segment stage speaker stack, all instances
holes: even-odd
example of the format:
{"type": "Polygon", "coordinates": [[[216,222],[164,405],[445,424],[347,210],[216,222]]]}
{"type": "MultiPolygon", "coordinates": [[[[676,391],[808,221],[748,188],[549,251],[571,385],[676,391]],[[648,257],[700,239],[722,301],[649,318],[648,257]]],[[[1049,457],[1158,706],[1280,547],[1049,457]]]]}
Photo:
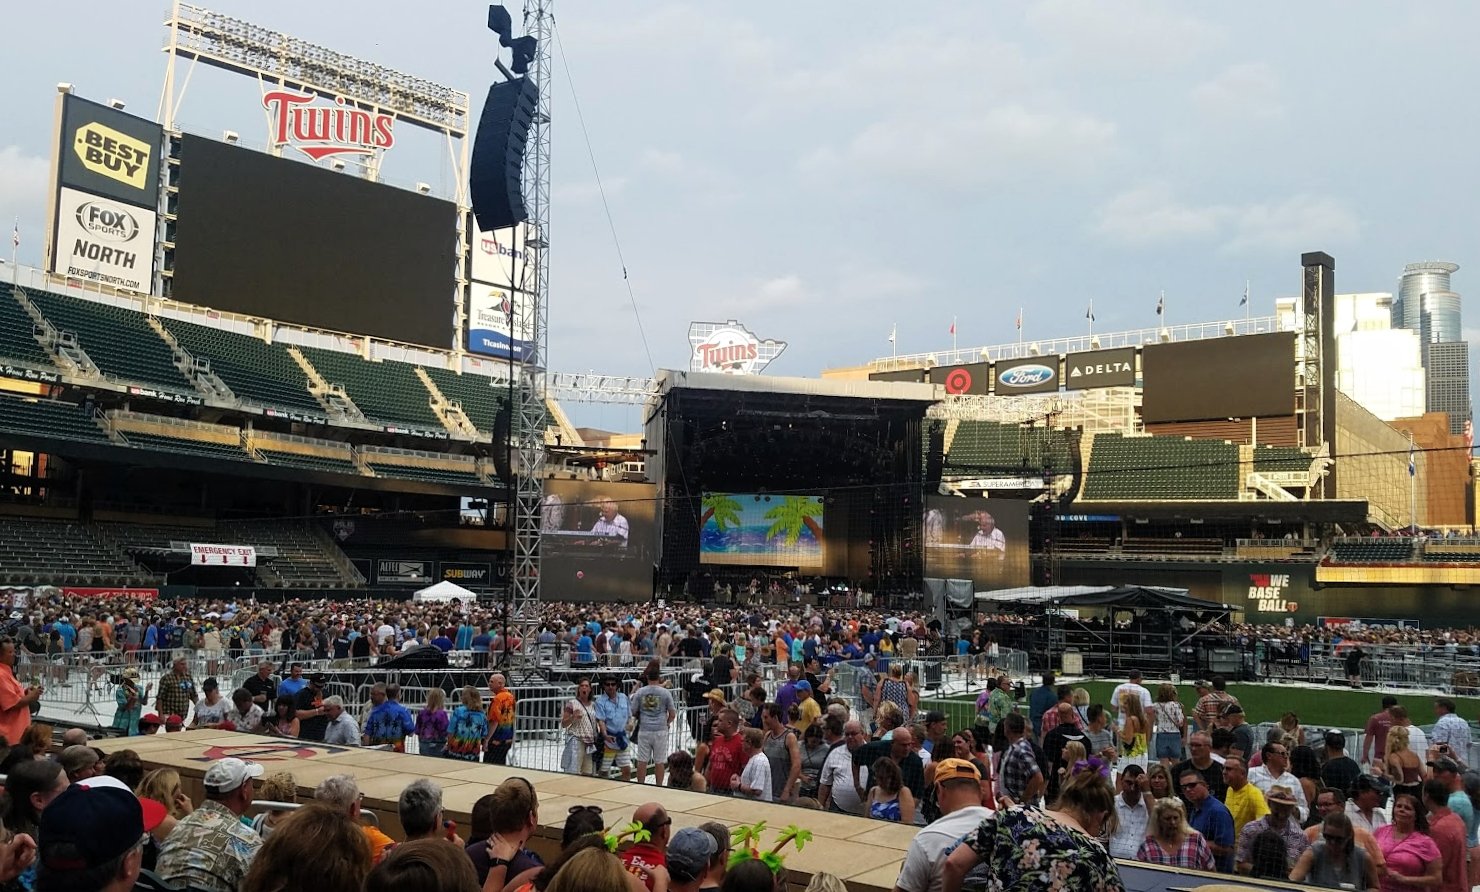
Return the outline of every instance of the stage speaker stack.
{"type": "Polygon", "coordinates": [[[530,128],[538,109],[538,87],[529,77],[519,77],[494,85],[489,90],[474,142],[470,167],[470,190],[473,209],[480,230],[486,232],[510,228],[526,220],[528,216],[522,189],[524,154],[530,128]]]}

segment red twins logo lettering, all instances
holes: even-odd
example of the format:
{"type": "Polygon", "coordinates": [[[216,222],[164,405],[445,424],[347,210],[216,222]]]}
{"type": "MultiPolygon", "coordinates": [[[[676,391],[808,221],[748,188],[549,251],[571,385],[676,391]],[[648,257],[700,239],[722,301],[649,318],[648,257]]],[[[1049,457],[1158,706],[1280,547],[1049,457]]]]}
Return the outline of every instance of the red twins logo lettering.
{"type": "Polygon", "coordinates": [[[375,114],[349,105],[343,97],[334,97],[334,107],[311,105],[317,97],[284,90],[275,90],[264,94],[263,104],[271,116],[273,129],[272,140],[273,145],[291,144],[315,161],[334,155],[345,154],[371,155],[378,149],[389,149],[394,145],[393,115],[375,114]]]}

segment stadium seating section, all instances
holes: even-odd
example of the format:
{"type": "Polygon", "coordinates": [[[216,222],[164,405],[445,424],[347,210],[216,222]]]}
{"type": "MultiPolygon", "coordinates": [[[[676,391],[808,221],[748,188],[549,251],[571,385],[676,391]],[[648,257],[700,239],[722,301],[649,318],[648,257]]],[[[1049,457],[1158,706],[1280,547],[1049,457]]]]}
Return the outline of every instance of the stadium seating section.
{"type": "Polygon", "coordinates": [[[1331,557],[1334,562],[1345,563],[1368,563],[1381,564],[1412,561],[1414,550],[1412,540],[1405,538],[1373,538],[1365,540],[1351,540],[1334,542],[1331,549],[1331,557]]]}
{"type": "Polygon", "coordinates": [[[1063,433],[995,422],[963,420],[959,421],[945,458],[944,473],[955,476],[967,476],[1017,471],[1040,472],[1047,466],[1058,472],[1067,472],[1072,465],[1063,433]]]}
{"type": "Polygon", "coordinates": [[[1312,462],[1311,456],[1299,448],[1258,446],[1255,450],[1253,463],[1255,472],[1287,472],[1302,473],[1308,471],[1312,462]]]}
{"type": "Polygon", "coordinates": [[[81,347],[104,374],[118,379],[154,385],[182,392],[194,392],[194,387],[175,366],[173,351],[150,325],[144,315],[136,311],[44,292],[28,292],[29,296],[45,317],[60,330],[74,332],[81,347]]]}
{"type": "Polygon", "coordinates": [[[426,372],[447,399],[460,403],[464,413],[479,431],[487,433],[492,432],[498,412],[507,401],[508,392],[506,388],[496,388],[490,384],[491,379],[481,375],[467,374],[460,375],[449,370],[427,367],[426,372]]]}
{"type": "Polygon", "coordinates": [[[322,415],[324,410],[309,392],[307,376],[281,345],[270,345],[257,338],[237,333],[173,319],[162,319],[162,323],[184,349],[197,358],[209,359],[212,371],[241,399],[262,405],[289,408],[322,415]]]}
{"type": "Polygon", "coordinates": [[[474,470],[461,471],[452,469],[394,464],[372,463],[371,466],[377,476],[458,486],[481,486],[486,485],[474,470]]]}
{"type": "Polygon", "coordinates": [[[337,549],[326,535],[318,534],[305,524],[287,523],[271,521],[224,522],[219,528],[220,535],[230,543],[275,547],[279,555],[269,564],[269,573],[262,575],[276,578],[278,584],[286,587],[343,586],[351,583],[351,579],[340,571],[330,549],[337,549]]]}
{"type": "Polygon", "coordinates": [[[135,431],[122,431],[130,444],[138,448],[211,458],[244,461],[251,461],[250,457],[239,444],[234,445],[190,437],[182,432],[180,436],[173,436],[135,431]]]}
{"type": "Polygon", "coordinates": [[[1173,437],[1124,437],[1117,433],[1100,433],[1094,438],[1083,497],[1086,501],[1107,500],[1230,500],[1239,498],[1238,447],[1226,442],[1189,440],[1173,437]]]}
{"type": "Polygon", "coordinates": [[[302,351],[327,382],[342,385],[350,398],[367,418],[379,422],[407,425],[425,429],[442,430],[444,425],[430,406],[430,393],[415,372],[415,367],[406,363],[391,361],[373,363],[351,354],[315,348],[303,347],[302,351]]]}
{"type": "Polygon", "coordinates": [[[53,361],[32,335],[34,322],[8,290],[0,299],[0,360],[10,360],[27,365],[49,367],[53,365],[53,361]]]}
{"type": "Polygon", "coordinates": [[[259,447],[255,451],[266,461],[274,465],[316,471],[353,475],[361,475],[352,459],[276,450],[259,447]]]}
{"type": "Polygon", "coordinates": [[[107,436],[95,421],[87,415],[82,407],[72,404],[0,395],[0,431],[103,444],[109,443],[107,436]]]}
{"type": "Polygon", "coordinates": [[[75,523],[24,518],[2,518],[0,522],[0,583],[28,583],[46,581],[56,584],[111,585],[142,583],[149,581],[148,574],[118,549],[106,543],[88,526],[75,523]]]}
{"type": "Polygon", "coordinates": [[[1457,563],[1472,564],[1480,562],[1480,550],[1458,550],[1451,546],[1446,548],[1444,544],[1440,542],[1426,544],[1422,556],[1423,562],[1438,563],[1457,563]]]}

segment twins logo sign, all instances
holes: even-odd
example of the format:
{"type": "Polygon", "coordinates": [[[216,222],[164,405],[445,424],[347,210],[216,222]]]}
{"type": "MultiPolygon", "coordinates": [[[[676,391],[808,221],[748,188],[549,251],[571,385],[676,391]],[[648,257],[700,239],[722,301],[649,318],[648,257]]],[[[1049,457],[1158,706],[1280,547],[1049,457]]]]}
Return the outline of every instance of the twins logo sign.
{"type": "Polygon", "coordinates": [[[273,90],[264,94],[262,102],[272,121],[272,141],[274,145],[290,144],[316,162],[333,155],[374,155],[378,150],[391,148],[394,144],[394,116],[382,113],[374,113],[355,107],[342,97],[335,97],[333,106],[313,106],[316,97],[285,90],[273,90]]]}

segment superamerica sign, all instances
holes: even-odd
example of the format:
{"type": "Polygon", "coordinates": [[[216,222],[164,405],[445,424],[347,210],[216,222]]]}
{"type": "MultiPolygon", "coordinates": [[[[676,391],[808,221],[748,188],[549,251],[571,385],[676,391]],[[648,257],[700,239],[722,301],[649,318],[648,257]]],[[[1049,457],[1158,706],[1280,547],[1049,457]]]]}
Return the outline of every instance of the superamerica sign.
{"type": "Polygon", "coordinates": [[[388,114],[371,112],[357,107],[344,97],[334,97],[331,104],[316,104],[318,97],[286,90],[274,90],[263,94],[263,105],[269,114],[272,145],[291,145],[315,161],[335,155],[371,155],[394,146],[394,117],[388,114]]]}
{"type": "Polygon", "coordinates": [[[770,339],[763,341],[734,319],[723,323],[692,322],[689,329],[689,340],[691,347],[690,371],[744,375],[760,373],[787,348],[787,343],[770,339]]]}

